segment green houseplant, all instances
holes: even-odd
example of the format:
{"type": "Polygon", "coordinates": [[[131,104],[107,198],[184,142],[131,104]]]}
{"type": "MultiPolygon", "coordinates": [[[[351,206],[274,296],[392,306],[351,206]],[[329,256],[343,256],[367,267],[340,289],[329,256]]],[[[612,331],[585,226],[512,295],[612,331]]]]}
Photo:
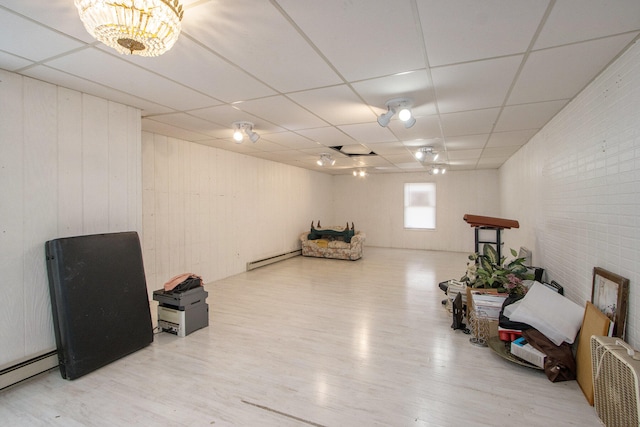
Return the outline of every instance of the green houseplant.
{"type": "Polygon", "coordinates": [[[506,257],[499,258],[496,249],[491,245],[484,245],[482,255],[475,253],[469,255],[469,260],[467,263],[467,272],[460,280],[473,288],[494,288],[501,292],[507,292],[511,294],[522,295],[526,292],[526,288],[522,283],[523,280],[530,280],[534,278],[533,274],[529,274],[527,268],[524,264],[524,258],[518,258],[515,250],[511,249],[510,251],[514,259],[506,263],[506,257]]]}

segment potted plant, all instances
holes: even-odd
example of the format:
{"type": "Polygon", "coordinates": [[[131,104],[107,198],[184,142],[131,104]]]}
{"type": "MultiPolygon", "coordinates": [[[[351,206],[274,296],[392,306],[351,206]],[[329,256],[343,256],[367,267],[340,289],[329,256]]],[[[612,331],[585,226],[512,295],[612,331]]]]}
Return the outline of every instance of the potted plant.
{"type": "Polygon", "coordinates": [[[469,255],[466,274],[462,277],[461,281],[474,288],[492,288],[496,289],[500,292],[506,292],[517,295],[523,295],[527,289],[522,283],[523,280],[531,280],[534,278],[533,274],[529,274],[527,268],[524,264],[524,258],[518,258],[515,250],[511,249],[511,254],[516,258],[506,263],[506,257],[498,258],[497,252],[493,246],[488,244],[483,246],[483,251],[482,255],[475,253],[469,255]]]}

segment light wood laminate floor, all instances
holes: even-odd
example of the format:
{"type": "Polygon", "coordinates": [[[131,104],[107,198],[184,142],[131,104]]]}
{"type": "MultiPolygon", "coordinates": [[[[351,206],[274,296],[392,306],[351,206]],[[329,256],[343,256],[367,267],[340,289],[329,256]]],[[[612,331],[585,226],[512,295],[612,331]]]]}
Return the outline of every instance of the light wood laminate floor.
{"type": "Polygon", "coordinates": [[[0,392],[0,425],[24,425],[267,426],[600,426],[594,411],[587,403],[576,382],[550,383],[542,372],[509,363],[487,349],[470,345],[469,336],[450,328],[451,317],[441,304],[444,294],[437,288],[437,282],[462,276],[467,254],[367,247],[363,260],[347,261],[299,257],[207,284],[210,325],[183,338],[166,333],[156,334],[153,345],[72,382],[61,378],[57,369],[0,392]]]}

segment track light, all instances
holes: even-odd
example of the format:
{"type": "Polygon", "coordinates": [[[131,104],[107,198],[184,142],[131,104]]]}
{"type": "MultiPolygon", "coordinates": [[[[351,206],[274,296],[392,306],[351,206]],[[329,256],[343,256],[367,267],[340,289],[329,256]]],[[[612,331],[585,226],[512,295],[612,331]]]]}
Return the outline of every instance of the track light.
{"type": "Polygon", "coordinates": [[[254,143],[260,139],[259,135],[253,131],[254,124],[250,122],[244,121],[233,122],[234,129],[233,138],[237,143],[242,143],[245,134],[249,139],[250,141],[254,143]]]}
{"type": "Polygon", "coordinates": [[[355,169],[352,173],[354,177],[363,177],[367,176],[367,172],[364,170],[356,171],[355,169]]]}
{"type": "Polygon", "coordinates": [[[404,122],[405,128],[410,128],[416,123],[416,119],[414,118],[410,109],[412,102],[409,98],[395,98],[386,102],[387,112],[379,116],[377,120],[382,127],[387,127],[392,117],[397,113],[400,120],[404,122]]]}
{"type": "Polygon", "coordinates": [[[432,165],[428,171],[429,175],[434,175],[443,174],[443,176],[446,172],[446,167],[443,165],[432,165]]]}
{"type": "Polygon", "coordinates": [[[438,153],[434,151],[433,147],[420,147],[415,153],[414,155],[416,159],[422,162],[428,160],[432,161],[432,162],[437,160],[439,156],[439,154],[438,153]]]}
{"type": "Polygon", "coordinates": [[[335,160],[327,153],[321,153],[319,158],[316,162],[318,166],[323,166],[321,167],[328,166],[332,166],[335,164],[335,160]]]}

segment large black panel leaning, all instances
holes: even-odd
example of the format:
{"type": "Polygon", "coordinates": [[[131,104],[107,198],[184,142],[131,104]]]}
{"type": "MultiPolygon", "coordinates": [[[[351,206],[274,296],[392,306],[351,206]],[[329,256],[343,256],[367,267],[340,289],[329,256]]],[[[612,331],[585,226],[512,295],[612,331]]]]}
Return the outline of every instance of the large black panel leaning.
{"type": "Polygon", "coordinates": [[[45,247],[54,325],[61,374],[63,378],[74,379],[97,369],[150,344],[153,340],[153,331],[139,238],[137,232],[122,232],[55,239],[45,243],[45,247]]]}

